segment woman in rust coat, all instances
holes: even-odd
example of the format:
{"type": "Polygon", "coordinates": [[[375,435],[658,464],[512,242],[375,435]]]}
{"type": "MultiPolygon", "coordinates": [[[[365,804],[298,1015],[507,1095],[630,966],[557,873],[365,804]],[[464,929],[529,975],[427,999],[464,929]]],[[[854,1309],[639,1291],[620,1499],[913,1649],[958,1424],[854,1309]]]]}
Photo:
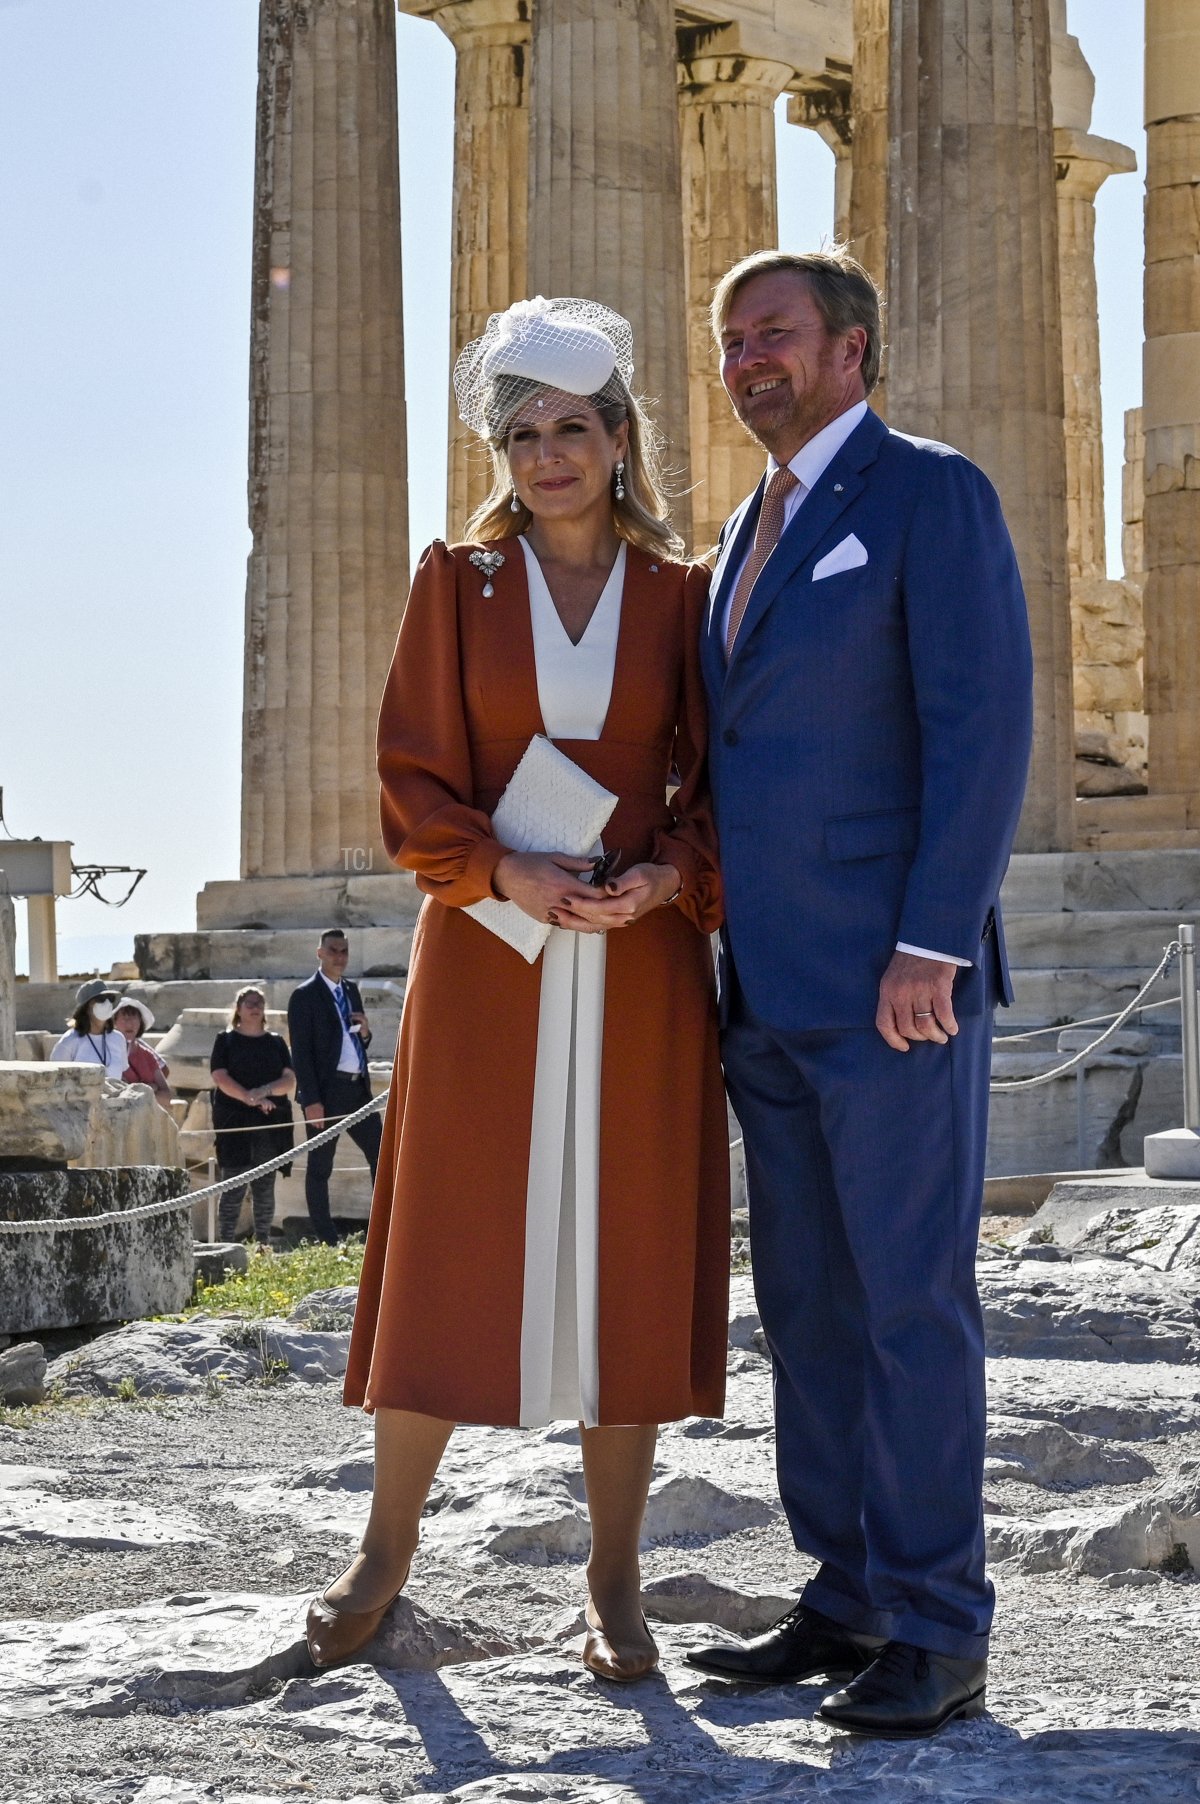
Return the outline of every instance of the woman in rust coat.
{"type": "Polygon", "coordinates": [[[497,316],[455,369],[462,416],[488,436],[497,485],[468,527],[474,543],[428,548],[415,577],[382,705],[378,745],[385,844],[427,894],[416,931],[344,1395],[376,1414],[376,1496],[360,1554],[309,1611],[309,1650],[325,1666],[366,1645],[408,1574],[425,1497],[454,1423],[532,1425],[577,1418],[592,1526],[584,1661],[602,1676],[630,1680],[652,1669],[658,1656],[641,1612],[637,1544],[659,1422],[723,1409],[728,1261],[728,1156],[708,936],[720,922],[720,891],[705,777],[705,717],[697,647],[708,572],[679,562],[656,483],[646,421],[628,389],[632,363],[627,323],[593,304],[536,300],[497,316]],[[602,841],[622,862],[604,886],[590,885],[595,859],[512,852],[494,837],[491,816],[531,738],[541,733],[618,799],[602,841]],[[486,897],[506,898],[552,930],[534,965],[463,910],[486,897]]]}

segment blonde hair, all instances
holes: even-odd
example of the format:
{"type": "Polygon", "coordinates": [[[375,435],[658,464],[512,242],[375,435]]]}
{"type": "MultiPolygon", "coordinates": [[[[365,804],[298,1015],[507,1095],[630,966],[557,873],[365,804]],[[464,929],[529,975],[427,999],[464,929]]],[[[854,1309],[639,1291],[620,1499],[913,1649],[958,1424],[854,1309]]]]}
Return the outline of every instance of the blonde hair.
{"type": "Polygon", "coordinates": [[[251,984],[243,987],[237,992],[232,1007],[229,1020],[229,1026],[236,1029],[239,1023],[240,1008],[246,997],[252,995],[257,996],[263,1004],[264,1022],[265,1028],[266,998],[263,989],[256,985],[251,984]]]}
{"type": "Polygon", "coordinates": [[[850,255],[846,247],[835,245],[829,251],[800,254],[765,250],[748,255],[727,272],[715,288],[710,311],[711,328],[718,347],[736,294],[746,283],[758,276],[785,271],[804,278],[828,333],[837,336],[859,326],[867,333],[861,369],[864,388],[869,395],[879,380],[883,349],[880,293],[865,267],[850,255]]]}
{"type": "MultiPolygon", "coordinates": [[[[617,373],[600,393],[587,398],[585,406],[598,412],[610,437],[624,420],[628,423],[628,440],[622,476],[623,499],[612,496],[612,520],[618,536],[650,554],[670,558],[682,558],[685,545],[670,523],[661,461],[662,439],[640,400],[633,396],[617,373]]],[[[493,482],[490,492],[468,519],[465,529],[466,540],[487,541],[515,536],[527,530],[534,516],[524,505],[512,511],[513,487],[505,432],[486,441],[492,460],[493,482]]],[[[510,421],[527,397],[545,390],[545,385],[528,378],[503,376],[497,378],[496,389],[505,388],[498,414],[510,421]]]]}

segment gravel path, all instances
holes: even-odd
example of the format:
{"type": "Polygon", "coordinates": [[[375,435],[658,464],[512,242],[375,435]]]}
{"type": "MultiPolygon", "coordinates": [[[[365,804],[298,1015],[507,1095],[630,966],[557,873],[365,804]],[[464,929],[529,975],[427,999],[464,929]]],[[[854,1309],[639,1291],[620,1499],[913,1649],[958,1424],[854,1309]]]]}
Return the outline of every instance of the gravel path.
{"type": "MultiPolygon", "coordinates": [[[[1200,1581],[1198,1577],[1001,1569],[988,1716],[925,1745],[870,1744],[834,1735],[811,1720],[820,1685],[743,1690],[704,1679],[681,1659],[686,1647],[708,1637],[704,1585],[728,1585],[712,1609],[769,1609],[806,1577],[774,1502],[768,1371],[743,1323],[730,1359],[730,1420],[664,1430],[652,1505],[658,1527],[643,1566],[651,1598],[665,1580],[692,1619],[656,1623],[664,1672],[628,1693],[598,1684],[580,1669],[575,1634],[582,1595],[578,1458],[571,1431],[459,1431],[433,1497],[395,1662],[314,1676],[298,1640],[304,1598],[344,1564],[367,1502],[361,1464],[370,1424],[340,1406],[336,1383],[252,1382],[159,1402],[76,1401],[0,1424],[0,1501],[40,1489],[45,1512],[22,1537],[0,1536],[0,1803],[269,1804],[281,1800],[454,1800],[454,1804],[678,1804],[776,1804],[786,1798],[876,1804],[1200,1804],[1200,1581]],[[399,1670],[420,1627],[453,1624],[470,1659],[435,1670],[399,1670]],[[158,1523],[170,1538],[157,1545],[67,1545],[105,1535],[158,1523]]],[[[1119,1513],[1200,1464],[1200,1429],[1095,1447],[1128,1467],[1129,1481],[1077,1487],[998,1475],[987,1488],[1000,1518],[1039,1521],[1067,1510],[1119,1513]]],[[[1046,1397],[1141,1385],[1150,1395],[1198,1395],[1181,1368],[995,1361],[992,1388],[1004,1406],[1028,1415],[1020,1385],[1044,1372],[1046,1397]]]]}

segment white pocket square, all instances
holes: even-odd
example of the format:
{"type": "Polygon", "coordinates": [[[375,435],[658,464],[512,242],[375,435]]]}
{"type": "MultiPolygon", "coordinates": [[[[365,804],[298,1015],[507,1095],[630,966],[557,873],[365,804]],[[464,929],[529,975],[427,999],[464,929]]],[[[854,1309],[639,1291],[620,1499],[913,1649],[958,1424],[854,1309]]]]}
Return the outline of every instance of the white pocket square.
{"type": "Polygon", "coordinates": [[[815,565],[811,579],[815,581],[865,565],[868,561],[868,553],[856,535],[851,533],[815,565]]]}

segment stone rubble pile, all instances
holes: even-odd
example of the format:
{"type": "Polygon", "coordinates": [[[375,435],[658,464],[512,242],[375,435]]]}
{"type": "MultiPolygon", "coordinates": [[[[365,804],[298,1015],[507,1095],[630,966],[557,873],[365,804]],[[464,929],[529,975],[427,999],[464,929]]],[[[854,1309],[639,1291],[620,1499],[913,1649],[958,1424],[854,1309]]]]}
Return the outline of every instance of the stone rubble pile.
{"type": "MultiPolygon", "coordinates": [[[[1005,1623],[1046,1642],[1044,1679],[1016,1684],[997,1659],[987,1717],[917,1749],[847,1742],[812,1721],[813,1687],[744,1691],[705,1679],[681,1660],[684,1649],[717,1630],[754,1634],[791,1607],[806,1569],[789,1551],[774,1481],[769,1369],[749,1279],[735,1277],[731,1311],[728,1417],[664,1427],[645,1521],[646,1607],[664,1651],[663,1677],[617,1696],[580,1669],[582,1569],[589,1543],[576,1428],[456,1431],[429,1501],[414,1579],[364,1660],[338,1673],[314,1674],[302,1646],[303,1594],[275,1595],[271,1580],[315,1539],[330,1573],[349,1555],[366,1519],[373,1473],[370,1430],[345,1416],[342,1442],[281,1463],[265,1440],[255,1467],[213,1477],[206,1508],[157,1503],[153,1472],[136,1499],[116,1495],[110,1462],[83,1487],[66,1467],[21,1460],[21,1434],[0,1429],[0,1560],[56,1545],[76,1558],[175,1558],[176,1588],[122,1608],[85,1607],[65,1620],[8,1620],[0,1653],[0,1723],[98,1724],[168,1714],[173,1732],[201,1734],[186,1770],[143,1764],[46,1797],[124,1799],[140,1804],[273,1804],[294,1791],[234,1782],[216,1754],[231,1734],[290,1751],[291,1762],[338,1757],[303,1788],[304,1796],[474,1804],[675,1804],[682,1797],[768,1804],[793,1796],[851,1804],[987,1804],[1001,1795],[1034,1804],[1188,1799],[1200,1768],[1200,1703],[1188,1678],[1200,1648],[1200,1539],[1200,1326],[1185,1223],[1111,1214],[1077,1227],[1074,1246],[1041,1240],[981,1251],[981,1276],[991,1357],[986,1479],[988,1545],[1005,1623]],[[216,1516],[263,1540],[250,1591],[187,1590],[188,1552],[213,1545],[216,1516]],[[1165,1643],[1190,1648],[1150,1687],[1065,1685],[1063,1648],[1091,1635],[1133,1673],[1165,1643]]],[[[193,1412],[198,1433],[218,1432],[222,1414],[209,1400],[272,1384],[310,1397],[309,1410],[335,1411],[356,1293],[348,1286],[306,1297],[288,1319],[136,1322],[52,1362],[46,1378],[113,1428],[122,1405],[94,1400],[131,1395],[193,1412]]]]}

